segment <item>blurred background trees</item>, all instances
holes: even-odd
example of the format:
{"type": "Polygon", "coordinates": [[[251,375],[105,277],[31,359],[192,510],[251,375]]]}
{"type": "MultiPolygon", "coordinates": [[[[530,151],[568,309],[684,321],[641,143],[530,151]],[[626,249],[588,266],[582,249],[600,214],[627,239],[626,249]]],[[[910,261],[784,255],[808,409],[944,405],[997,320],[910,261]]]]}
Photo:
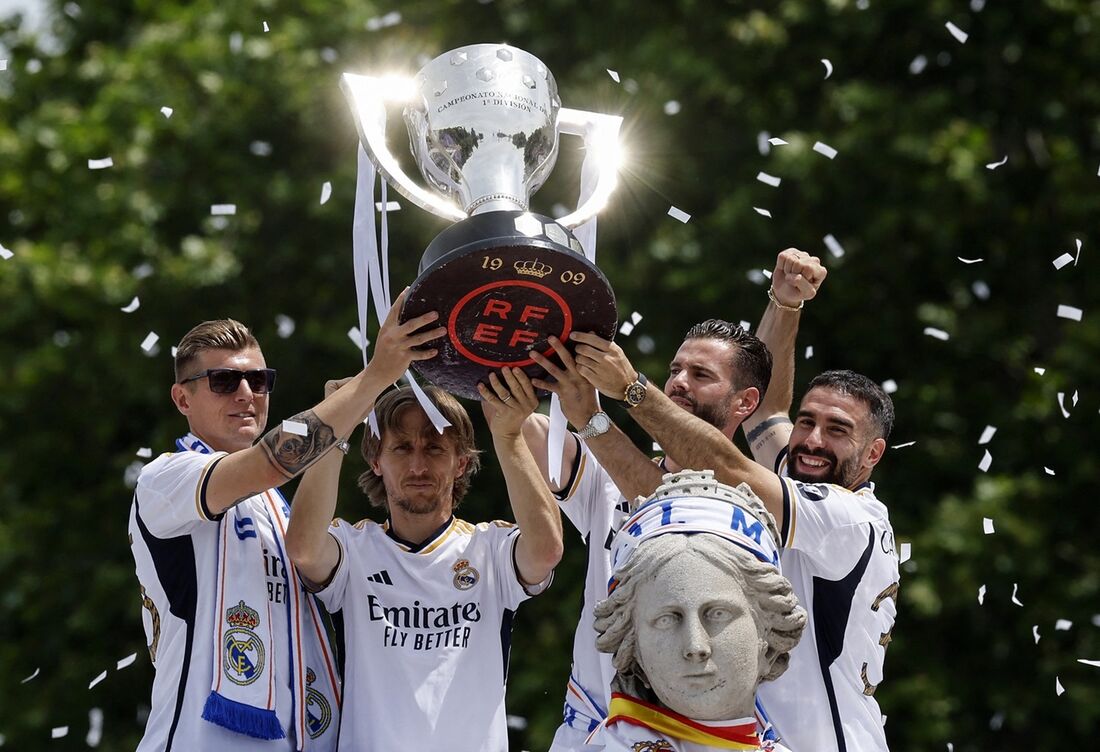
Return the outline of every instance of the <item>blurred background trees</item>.
{"type": "MultiPolygon", "coordinates": [[[[321,396],[324,379],[354,373],[360,357],[345,333],[356,321],[350,244],[356,137],[337,79],[342,71],[415,70],[432,56],[467,43],[503,41],[531,51],[553,70],[565,105],[624,115],[630,160],[613,203],[599,221],[598,263],[615,285],[621,317],[645,317],[623,344],[643,371],[660,378],[687,327],[708,316],[756,322],[766,300],[763,274],[783,247],[796,246],[826,258],[830,279],[803,319],[798,384],[827,367],[851,367],[894,386],[899,421],[876,479],[900,541],[911,544],[880,701],[892,750],[1047,750],[1084,743],[1100,721],[1100,669],[1076,662],[1100,656],[1100,550],[1097,537],[1100,282],[1095,270],[1100,149],[1100,3],[1090,0],[994,3],[935,0],[776,0],[772,2],[436,0],[430,2],[101,0],[52,4],[49,26],[30,34],[11,16],[0,26],[0,223],[0,350],[0,733],[9,749],[84,749],[90,708],[103,711],[102,750],[133,750],[143,725],[151,679],[125,526],[139,448],[162,452],[185,427],[167,399],[171,344],[203,317],[232,316],[251,324],[281,377],[272,420],[309,407],[321,396]],[[1084,310],[1080,321],[1057,316],[1060,304],[1084,310]],[[212,216],[213,204],[236,204],[236,215],[212,216]],[[672,205],[692,215],[686,225],[666,215],[672,205]],[[136,665],[117,671],[115,661],[137,652],[136,665]],[[755,179],[760,171],[783,179],[776,188],[755,179]],[[944,26],[949,21],[970,36],[962,44],[944,26]],[[834,159],[813,150],[819,140],[838,151],[834,159]],[[150,331],[160,338],[149,354],[140,347],[150,331]],[[977,443],[987,424],[998,429],[989,444],[977,443]],[[112,167],[90,170],[87,161],[108,158],[112,167]]],[[[508,703],[519,718],[514,748],[545,749],[558,720],[583,579],[582,542],[572,534],[552,590],[523,607],[516,622],[508,703]]],[[[390,217],[394,288],[407,283],[441,222],[408,205],[390,217]]],[[[555,174],[533,203],[544,212],[575,202],[580,145],[567,139],[555,174]]],[[[509,515],[499,471],[490,460],[462,515],[475,520],[509,515]]],[[[355,462],[346,472],[340,515],[355,520],[371,513],[354,486],[355,462]]],[[[614,406],[611,415],[646,447],[650,444],[614,406]]],[[[394,120],[394,150],[406,143],[394,120]]]]}

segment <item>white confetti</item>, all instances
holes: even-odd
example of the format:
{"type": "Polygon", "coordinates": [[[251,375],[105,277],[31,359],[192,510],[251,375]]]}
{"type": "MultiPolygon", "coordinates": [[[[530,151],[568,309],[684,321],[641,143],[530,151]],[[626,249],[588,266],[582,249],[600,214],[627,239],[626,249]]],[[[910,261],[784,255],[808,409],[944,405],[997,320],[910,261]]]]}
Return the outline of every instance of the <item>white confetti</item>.
{"type": "Polygon", "coordinates": [[[883,389],[887,394],[891,394],[895,393],[898,389],[898,385],[896,381],[892,379],[886,379],[881,385],[883,389]]]}
{"type": "Polygon", "coordinates": [[[151,448],[147,447],[142,447],[136,452],[136,456],[144,458],[151,458],[152,454],[151,448]]]}
{"type": "Polygon", "coordinates": [[[836,149],[822,142],[818,141],[813,145],[813,151],[821,154],[831,160],[835,158],[838,153],[836,149]]]}
{"type": "Polygon", "coordinates": [[[768,143],[774,146],[788,145],[788,142],[781,138],[777,137],[773,137],[768,139],[768,143]]]}
{"type": "Polygon", "coordinates": [[[88,686],[88,689],[91,689],[95,686],[107,678],[107,671],[105,670],[98,675],[92,679],[88,686]]]}
{"type": "Polygon", "coordinates": [[[37,666],[33,673],[21,680],[20,684],[25,684],[31,681],[37,677],[40,673],[40,668],[37,666]]]}
{"type": "Polygon", "coordinates": [[[277,333],[279,337],[285,339],[290,337],[295,330],[296,325],[293,319],[283,314],[279,314],[274,318],[277,325],[277,333]]]}
{"type": "Polygon", "coordinates": [[[975,280],[972,285],[972,290],[975,296],[981,300],[988,300],[991,292],[989,286],[982,280],[975,280]]]}
{"type": "Polygon", "coordinates": [[[668,211],[668,216],[669,216],[683,223],[687,223],[690,219],[691,215],[674,206],[671,206],[668,211]]]}
{"type": "Polygon", "coordinates": [[[983,531],[985,535],[995,534],[994,523],[991,518],[983,518],[983,531]]]}
{"type": "Polygon", "coordinates": [[[992,440],[997,430],[995,426],[987,425],[984,429],[979,439],[978,444],[981,445],[987,444],[992,440]]]}
{"type": "Polygon", "coordinates": [[[62,738],[68,735],[69,730],[69,726],[61,726],[59,727],[53,727],[51,730],[51,739],[55,739],[62,738]]]}
{"type": "Polygon", "coordinates": [[[1060,677],[1056,676],[1056,681],[1055,686],[1056,696],[1061,696],[1066,691],[1060,681],[1060,677]]]}
{"type": "Polygon", "coordinates": [[[1068,419],[1070,416],[1070,412],[1065,408],[1064,404],[1065,392],[1058,392],[1057,395],[1058,404],[1064,418],[1068,419]]]}
{"type": "Polygon", "coordinates": [[[0,259],[7,260],[14,256],[13,252],[5,247],[0,242],[0,259]]]}
{"type": "Polygon", "coordinates": [[[985,165],[988,170],[994,170],[1003,165],[1007,163],[1008,159],[1007,154],[1002,160],[998,162],[988,163],[985,165]]]}
{"type": "Polygon", "coordinates": [[[643,316],[639,313],[635,311],[631,313],[631,322],[636,326],[642,320],[643,316]]]}
{"type": "Polygon", "coordinates": [[[931,327],[926,327],[923,331],[924,334],[943,341],[949,340],[950,336],[946,331],[931,327]]]}
{"type": "Polygon", "coordinates": [[[140,303],[139,297],[135,296],[128,305],[124,306],[120,310],[125,313],[131,313],[139,309],[140,303]]]}
{"type": "Polygon", "coordinates": [[[263,31],[267,34],[270,30],[268,23],[265,21],[263,21],[263,31]]]}
{"type": "Polygon", "coordinates": [[[663,110],[666,115],[671,116],[678,114],[681,110],[681,104],[675,100],[669,100],[664,103],[663,110]]]}
{"type": "Polygon", "coordinates": [[[113,166],[113,159],[110,157],[106,157],[101,159],[88,159],[88,168],[94,170],[109,168],[113,166]]]}
{"type": "Polygon", "coordinates": [[[1055,471],[1048,467],[1044,466],[1044,471],[1047,475],[1054,476],[1055,476],[1055,471]]]}
{"type": "Polygon", "coordinates": [[[634,328],[634,324],[628,321],[624,321],[619,330],[619,333],[624,336],[629,336],[632,332],[634,328]]]}
{"type": "Polygon", "coordinates": [[[827,59],[821,59],[822,64],[824,65],[826,70],[825,79],[828,79],[832,74],[833,70],[833,66],[831,62],[827,59]]]}
{"type": "Polygon", "coordinates": [[[174,112],[173,108],[165,106],[160,107],[160,111],[166,119],[170,118],[174,112]]]}
{"type": "Polygon", "coordinates": [[[814,353],[814,349],[812,345],[810,345],[805,348],[805,356],[804,356],[806,360],[812,359],[814,353]]]}
{"type": "Polygon", "coordinates": [[[1035,644],[1038,644],[1041,638],[1039,632],[1038,625],[1033,625],[1032,632],[1035,644]]]}
{"type": "Polygon", "coordinates": [[[1078,403],[1078,390],[1075,389],[1075,390],[1072,396],[1072,407],[1076,407],[1078,403]]]}
{"type": "Polygon", "coordinates": [[[1021,606],[1025,605],[1017,598],[1018,587],[1018,583],[1013,583],[1013,588],[1011,600],[1014,605],[1021,606]]]}
{"type": "Polygon", "coordinates": [[[778,187],[781,183],[781,178],[760,171],[756,177],[758,181],[773,187],[778,187]]]}
{"type": "Polygon", "coordinates": [[[891,449],[898,449],[910,447],[916,444],[915,440],[909,442],[903,443],[891,446],[891,449]]]}
{"type": "Polygon", "coordinates": [[[308,427],[305,423],[288,419],[287,419],[282,422],[282,430],[287,433],[300,436],[308,436],[308,427]]]}
{"type": "Polygon", "coordinates": [[[210,208],[211,215],[216,216],[220,216],[235,215],[237,210],[236,204],[213,204],[210,208]]]}
{"type": "Polygon", "coordinates": [[[104,714],[100,708],[93,708],[89,710],[89,729],[86,735],[85,741],[88,746],[93,748],[98,746],[102,739],[102,731],[104,714]]]}
{"type": "Polygon", "coordinates": [[[7,59],[0,59],[0,71],[6,70],[7,68],[8,63],[7,59]]]}
{"type": "Polygon", "coordinates": [[[948,741],[946,745],[947,751],[948,752],[954,752],[954,747],[953,743],[949,742],[948,741]]]}
{"type": "Polygon", "coordinates": [[[1056,270],[1059,270],[1074,260],[1074,256],[1068,253],[1064,253],[1052,262],[1056,270]]]}
{"type": "Polygon", "coordinates": [[[772,271],[766,269],[762,270],[761,269],[761,274],[767,279],[771,279],[773,275],[772,271]]]}
{"type": "Polygon", "coordinates": [[[330,181],[325,181],[322,186],[320,198],[320,204],[323,205],[330,199],[332,192],[332,185],[330,181]]]}
{"type": "Polygon", "coordinates": [[[991,465],[992,461],[992,457],[989,451],[985,449],[983,457],[979,464],[979,469],[983,472],[987,472],[991,465]]]}
{"type": "Polygon", "coordinates": [[[131,654],[117,661],[116,666],[116,670],[121,670],[130,666],[133,665],[136,660],[137,654],[132,652],[131,654]]]}
{"type": "Polygon", "coordinates": [[[754,211],[763,216],[770,218],[773,217],[769,210],[756,207],[753,207],[754,211]]]}
{"type": "Polygon", "coordinates": [[[365,338],[357,327],[353,327],[347,331],[347,335],[359,350],[361,350],[369,344],[369,341],[365,338]]]}
{"type": "Polygon", "coordinates": [[[369,19],[366,23],[367,30],[374,31],[399,24],[401,21],[401,14],[397,11],[393,11],[382,16],[369,19]]]}
{"type": "Polygon", "coordinates": [[[973,264],[983,262],[984,258],[967,259],[962,257],[957,257],[959,261],[965,264],[973,264]]]}
{"type": "Polygon", "coordinates": [[[899,563],[904,563],[911,558],[911,543],[905,542],[900,544],[899,549],[899,563]]]}
{"type": "Polygon", "coordinates": [[[1033,370],[1035,373],[1041,376],[1045,374],[1046,369],[1043,367],[1034,367],[1033,370]]]}
{"type": "Polygon", "coordinates": [[[605,69],[609,75],[616,83],[620,83],[620,77],[617,71],[610,69],[605,69]]]}
{"type": "Polygon", "coordinates": [[[147,353],[151,351],[159,340],[159,336],[154,332],[149,332],[141,344],[141,349],[147,353]]]}
{"type": "Polygon", "coordinates": [[[1078,659],[1078,662],[1083,664],[1092,666],[1096,667],[1100,667],[1100,660],[1078,659]]]}
{"type": "Polygon", "coordinates": [[[387,212],[396,211],[400,210],[401,207],[398,201],[389,201],[383,206],[382,202],[376,202],[376,211],[381,212],[384,210],[387,212]]]}
{"type": "Polygon", "coordinates": [[[835,258],[842,258],[845,254],[845,250],[832,234],[828,234],[824,237],[823,241],[826,247],[835,258]]]}
{"type": "Polygon", "coordinates": [[[752,328],[751,323],[742,319],[739,323],[740,327],[747,332],[751,332],[752,328]]]}
{"type": "Polygon", "coordinates": [[[1076,321],[1081,321],[1083,313],[1082,309],[1076,307],[1065,305],[1059,305],[1057,311],[1057,317],[1064,318],[1076,321]]]}
{"type": "Polygon", "coordinates": [[[910,75],[919,75],[925,68],[927,64],[927,57],[923,54],[915,57],[911,62],[909,68],[910,75]]]}
{"type": "Polygon", "coordinates": [[[950,34],[959,42],[965,44],[968,38],[968,34],[960,29],[954,24],[948,20],[945,25],[950,34]]]}
{"type": "Polygon", "coordinates": [[[1082,241],[1079,239],[1075,239],[1076,247],[1077,251],[1076,256],[1074,260],[1074,265],[1076,266],[1079,259],[1080,254],[1082,247],[1082,241]]]}
{"type": "Polygon", "coordinates": [[[1060,618],[1056,621],[1055,628],[1056,631],[1067,631],[1072,628],[1073,623],[1071,620],[1063,619],[1060,618]]]}
{"type": "Polygon", "coordinates": [[[986,594],[986,587],[984,584],[979,587],[978,592],[978,601],[980,605],[984,605],[984,598],[986,594]]]}
{"type": "Polygon", "coordinates": [[[651,448],[653,452],[659,452],[663,451],[659,443],[655,442],[652,443],[652,448],[651,448]]]}

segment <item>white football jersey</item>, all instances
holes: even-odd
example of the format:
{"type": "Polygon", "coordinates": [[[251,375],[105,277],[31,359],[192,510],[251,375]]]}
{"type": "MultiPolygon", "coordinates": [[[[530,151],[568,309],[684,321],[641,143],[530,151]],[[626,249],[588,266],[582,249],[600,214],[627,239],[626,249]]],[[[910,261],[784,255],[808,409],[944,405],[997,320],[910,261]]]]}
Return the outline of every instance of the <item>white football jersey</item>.
{"type": "Polygon", "coordinates": [[[453,750],[502,752],[508,749],[505,707],[505,687],[514,609],[531,594],[544,590],[550,580],[526,591],[520,581],[513,558],[519,529],[507,522],[473,524],[453,518],[425,542],[415,547],[396,538],[386,525],[364,520],[353,525],[336,518],[328,530],[340,546],[341,558],[330,583],[316,594],[332,613],[342,609],[346,644],[344,712],[338,746],[348,750],[453,750]]]}
{"type": "Polygon", "coordinates": [[[574,639],[572,671],[566,690],[564,719],[555,736],[550,752],[562,752],[595,748],[585,745],[585,740],[606,714],[610,695],[610,683],[615,673],[609,654],[599,652],[595,647],[594,605],[607,597],[608,582],[611,576],[610,549],[614,534],[629,515],[629,507],[625,498],[585,444],[580,442],[580,451],[574,464],[574,472],[564,491],[557,495],[560,508],[584,539],[587,550],[587,567],[582,608],[574,639]]]}
{"type": "Polygon", "coordinates": [[[799,643],[792,652],[789,667],[779,679],[761,684],[757,694],[783,742],[793,749],[820,752],[884,752],[887,748],[882,717],[873,693],[883,678],[884,657],[896,616],[896,601],[900,578],[893,534],[885,505],[876,499],[872,483],[853,491],[831,484],[804,483],[783,477],[785,520],[781,534],[783,539],[782,568],[810,619],[799,643]]]}
{"type": "MultiPolygon", "coordinates": [[[[202,718],[204,704],[211,691],[214,654],[213,622],[216,596],[219,526],[207,508],[204,492],[211,468],[227,454],[186,451],[162,455],[145,467],[139,476],[130,513],[129,532],[143,607],[143,620],[150,656],[155,668],[149,719],[137,751],[245,750],[294,750],[289,650],[272,650],[267,660],[275,661],[275,675],[287,680],[275,684],[277,717],[288,738],[266,741],[235,733],[202,718]]],[[[288,646],[286,562],[274,536],[261,493],[239,503],[244,508],[254,508],[255,530],[264,549],[269,602],[276,645],[288,646]]]]}

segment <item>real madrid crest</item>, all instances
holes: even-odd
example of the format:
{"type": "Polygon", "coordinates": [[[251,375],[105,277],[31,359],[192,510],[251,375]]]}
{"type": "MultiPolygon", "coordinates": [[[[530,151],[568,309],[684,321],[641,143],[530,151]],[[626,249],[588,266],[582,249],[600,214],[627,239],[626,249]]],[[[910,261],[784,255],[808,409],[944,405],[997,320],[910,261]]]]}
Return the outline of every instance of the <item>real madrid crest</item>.
{"type": "Polygon", "coordinates": [[[306,676],[307,687],[305,704],[307,728],[310,738],[317,739],[328,727],[332,719],[332,713],[330,704],[323,694],[311,686],[316,679],[316,675],[312,668],[307,667],[306,676]]]}
{"type": "Polygon", "coordinates": [[[478,583],[480,575],[477,570],[471,566],[468,560],[464,559],[459,559],[453,566],[454,575],[453,582],[454,586],[460,590],[468,590],[478,583]]]}
{"type": "Polygon", "coordinates": [[[261,621],[257,611],[247,606],[243,600],[226,611],[226,621],[231,627],[225,634],[224,642],[223,667],[226,678],[239,685],[247,685],[252,683],[262,674],[265,662],[265,655],[263,643],[254,631],[261,621]]]}
{"type": "Polygon", "coordinates": [[[655,740],[653,741],[642,741],[634,743],[631,749],[634,752],[670,752],[674,749],[669,742],[665,740],[655,740]]]}

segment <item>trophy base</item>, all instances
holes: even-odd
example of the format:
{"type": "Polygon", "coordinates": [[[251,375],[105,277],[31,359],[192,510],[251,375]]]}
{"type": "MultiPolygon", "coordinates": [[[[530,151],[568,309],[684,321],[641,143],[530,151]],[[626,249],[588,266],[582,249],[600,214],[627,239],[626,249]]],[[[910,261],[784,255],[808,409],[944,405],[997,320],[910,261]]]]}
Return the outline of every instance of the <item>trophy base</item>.
{"type": "Polygon", "coordinates": [[[571,331],[593,332],[604,339],[612,339],[617,329],[617,309],[611,285],[601,271],[583,255],[580,244],[570,232],[550,218],[528,212],[498,211],[473,216],[449,227],[433,240],[422,258],[419,275],[411,287],[400,316],[402,322],[432,310],[438,312],[448,334],[430,345],[440,351],[433,359],[413,362],[412,368],[434,384],[458,396],[480,401],[477,382],[488,383],[488,375],[505,367],[519,367],[532,378],[544,378],[547,373],[530,358],[532,349],[556,361],[556,355],[546,339],[552,334],[565,343],[571,331]]]}

